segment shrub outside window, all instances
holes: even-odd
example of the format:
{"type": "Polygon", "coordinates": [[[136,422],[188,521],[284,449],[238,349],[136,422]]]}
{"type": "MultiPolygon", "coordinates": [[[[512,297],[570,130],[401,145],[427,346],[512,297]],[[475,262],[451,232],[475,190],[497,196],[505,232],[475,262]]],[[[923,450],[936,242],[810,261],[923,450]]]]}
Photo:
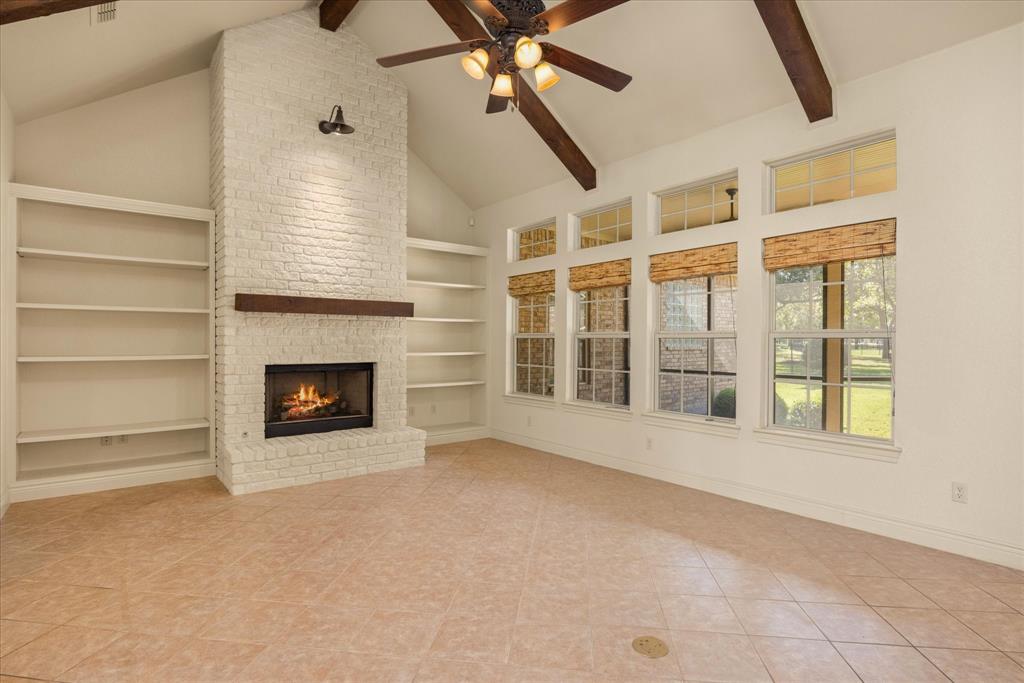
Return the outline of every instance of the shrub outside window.
{"type": "Polygon", "coordinates": [[[660,234],[668,233],[736,220],[738,216],[738,187],[737,176],[732,176],[718,180],[667,192],[659,195],[660,225],[660,234]]]}
{"type": "Polygon", "coordinates": [[[773,398],[772,423],[779,427],[828,432],[881,440],[892,440],[894,395],[893,350],[895,315],[895,256],[880,257],[782,269],[771,274],[773,325],[771,340],[773,398]]]}
{"type": "Polygon", "coordinates": [[[896,138],[891,136],[884,139],[854,145],[825,154],[818,154],[793,162],[786,162],[772,167],[773,193],[773,210],[777,212],[894,190],[896,189],[896,138]]]}
{"type": "Polygon", "coordinates": [[[580,249],[600,246],[630,240],[632,236],[632,216],[631,203],[627,202],[620,205],[607,208],[578,216],[579,226],[579,245],[580,249]]]}
{"type": "Polygon", "coordinates": [[[626,407],[630,406],[629,323],[629,284],[585,290],[576,293],[575,378],[574,396],[576,400],[617,407],[626,407]]]}
{"type": "Polygon", "coordinates": [[[554,293],[542,293],[516,297],[516,330],[513,341],[514,347],[514,392],[549,397],[554,395],[554,293]]]}
{"type": "Polygon", "coordinates": [[[554,220],[544,224],[519,230],[515,233],[516,260],[521,260],[556,254],[556,228],[554,220]]]}
{"type": "Polygon", "coordinates": [[[737,279],[736,274],[712,275],[663,282],[659,284],[659,324],[656,336],[657,350],[656,409],[660,411],[731,421],[735,419],[736,393],[736,344],[735,295],[737,279]]]}

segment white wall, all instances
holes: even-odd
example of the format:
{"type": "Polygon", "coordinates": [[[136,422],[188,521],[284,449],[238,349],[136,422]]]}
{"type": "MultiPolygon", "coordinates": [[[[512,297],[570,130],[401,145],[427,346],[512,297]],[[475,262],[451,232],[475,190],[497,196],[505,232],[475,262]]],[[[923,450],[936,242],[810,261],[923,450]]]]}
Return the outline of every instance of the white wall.
{"type": "Polygon", "coordinates": [[[408,235],[412,237],[485,246],[487,242],[487,233],[469,226],[472,211],[459,196],[440,179],[432,169],[410,150],[408,157],[409,166],[408,235]]]}
{"type": "Polygon", "coordinates": [[[124,197],[202,207],[209,207],[209,71],[203,70],[21,124],[16,127],[15,179],[19,182],[124,197]]]}
{"type": "MultiPolygon", "coordinates": [[[[7,230],[12,229],[8,224],[8,203],[7,182],[13,178],[14,156],[14,126],[12,113],[4,93],[0,89],[0,243],[6,248],[14,242],[7,235],[7,230]]],[[[13,341],[13,330],[5,328],[11,323],[9,315],[2,318],[5,329],[0,329],[0,362],[4,363],[0,369],[0,395],[12,395],[7,389],[7,384],[14,381],[12,363],[5,360],[14,355],[5,346],[13,341]]],[[[9,483],[6,479],[6,460],[9,455],[5,453],[0,453],[0,517],[7,510],[9,483]]],[[[14,428],[9,419],[13,414],[7,405],[0,408],[0,444],[12,443],[14,439],[9,439],[7,431],[14,428]]],[[[5,290],[14,286],[12,273],[0,272],[0,282],[5,290]]],[[[5,306],[10,304],[5,294],[3,302],[5,306]]],[[[0,257],[0,263],[6,262],[5,258],[0,257]]]]}
{"type": "Polygon", "coordinates": [[[1022,24],[836,88],[837,118],[811,127],[796,102],[599,169],[598,189],[585,195],[572,179],[478,210],[478,229],[490,232],[493,265],[490,280],[490,425],[495,436],[632,471],[989,560],[1024,567],[1022,401],[1022,88],[1022,24]],[[894,216],[898,219],[896,444],[903,450],[894,463],[759,441],[767,394],[763,341],[766,278],[759,262],[763,237],[894,216]],[[739,241],[738,360],[738,438],[658,426],[641,416],[650,406],[652,356],[649,341],[651,287],[646,279],[648,254],[731,241],[739,241]],[[572,411],[564,404],[571,389],[567,280],[568,266],[625,257],[633,257],[632,413],[626,421],[572,411]],[[765,162],[892,128],[897,133],[899,190],[889,193],[770,215],[762,210],[765,162]],[[506,276],[555,267],[558,281],[557,400],[553,406],[505,399],[508,348],[506,276]],[[653,236],[654,192],[738,168],[741,218],[733,223],[663,236],[653,236]],[[581,251],[567,248],[570,214],[628,197],[633,198],[635,238],[630,242],[581,251]],[[558,220],[558,256],[507,264],[507,230],[553,216],[558,220]],[[953,480],[969,485],[968,505],[950,502],[953,480]]]}

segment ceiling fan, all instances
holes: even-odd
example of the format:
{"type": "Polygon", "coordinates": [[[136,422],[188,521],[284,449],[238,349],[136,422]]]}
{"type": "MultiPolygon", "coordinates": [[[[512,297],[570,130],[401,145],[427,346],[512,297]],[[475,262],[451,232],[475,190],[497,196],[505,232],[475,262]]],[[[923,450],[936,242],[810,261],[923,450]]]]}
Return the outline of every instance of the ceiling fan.
{"type": "Polygon", "coordinates": [[[471,77],[482,80],[488,74],[491,78],[491,87],[485,110],[487,114],[504,111],[511,101],[586,190],[596,188],[596,170],[521,76],[524,71],[533,69],[539,92],[548,89],[560,80],[552,64],[616,92],[621,91],[633,77],[548,42],[534,42],[533,37],[548,34],[623,3],[628,0],[567,0],[547,10],[543,0],[466,0],[468,6],[461,0],[427,0],[462,42],[454,43],[383,57],[376,61],[383,67],[392,67],[464,52],[461,62],[464,69],[471,77]],[[484,21],[483,27],[469,9],[484,21]]]}

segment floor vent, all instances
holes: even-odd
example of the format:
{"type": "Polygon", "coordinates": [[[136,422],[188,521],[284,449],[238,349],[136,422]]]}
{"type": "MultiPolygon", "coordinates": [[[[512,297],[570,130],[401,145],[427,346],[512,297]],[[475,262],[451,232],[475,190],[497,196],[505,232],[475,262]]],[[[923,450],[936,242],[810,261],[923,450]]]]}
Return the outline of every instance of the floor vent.
{"type": "Polygon", "coordinates": [[[652,636],[641,636],[633,640],[632,646],[635,651],[644,656],[650,658],[660,658],[666,656],[669,651],[668,647],[664,641],[652,636]]]}

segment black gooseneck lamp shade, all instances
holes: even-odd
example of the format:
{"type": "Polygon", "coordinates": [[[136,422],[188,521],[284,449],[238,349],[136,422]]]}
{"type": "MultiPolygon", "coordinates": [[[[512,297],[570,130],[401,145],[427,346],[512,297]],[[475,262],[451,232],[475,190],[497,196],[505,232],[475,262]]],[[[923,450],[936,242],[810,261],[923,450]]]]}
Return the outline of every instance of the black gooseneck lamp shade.
{"type": "Polygon", "coordinates": [[[319,129],[322,133],[338,135],[343,134],[350,134],[354,132],[354,128],[345,123],[342,109],[339,105],[335,105],[332,110],[330,120],[322,120],[319,124],[319,129]]]}

